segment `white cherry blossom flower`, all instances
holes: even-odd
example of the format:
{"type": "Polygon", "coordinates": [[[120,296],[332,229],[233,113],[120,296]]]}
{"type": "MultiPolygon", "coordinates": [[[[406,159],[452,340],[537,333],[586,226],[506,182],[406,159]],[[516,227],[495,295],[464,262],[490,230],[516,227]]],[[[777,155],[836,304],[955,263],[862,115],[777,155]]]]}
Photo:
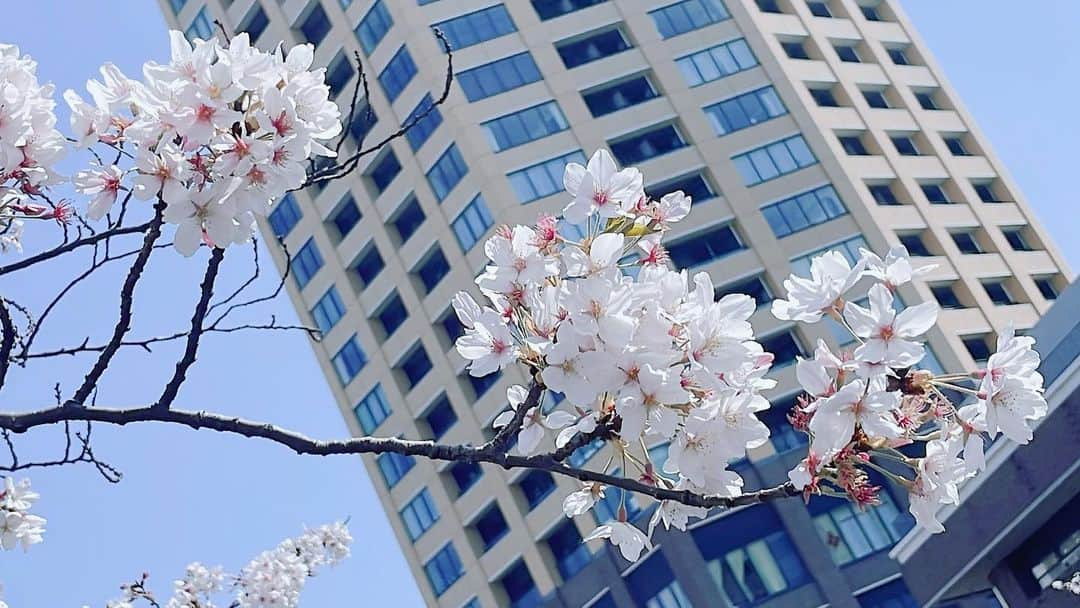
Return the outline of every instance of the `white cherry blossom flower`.
{"type": "Polygon", "coordinates": [[[855,335],[866,340],[855,350],[855,357],[860,360],[881,363],[894,368],[909,367],[921,360],[925,352],[923,345],[913,340],[926,332],[937,320],[938,304],[928,302],[909,307],[897,315],[892,307],[894,296],[883,284],[875,284],[869,291],[869,310],[850,302],[844,308],[844,318],[850,326],[855,335]]]}
{"type": "Polygon", "coordinates": [[[643,175],[635,168],[618,169],[610,154],[605,149],[598,149],[584,167],[577,163],[568,163],[564,175],[564,187],[573,200],[564,208],[563,213],[566,220],[574,224],[583,224],[589,216],[596,214],[603,218],[617,217],[627,208],[635,204],[643,195],[643,175]]]}
{"type": "Polygon", "coordinates": [[[566,496],[562,504],[563,510],[566,516],[571,518],[582,515],[586,513],[593,508],[597,501],[604,498],[604,486],[598,483],[585,483],[582,488],[566,496]]]}
{"type": "Polygon", "coordinates": [[[860,379],[850,382],[830,396],[815,402],[810,426],[813,436],[810,450],[829,459],[847,445],[854,435],[856,424],[860,425],[871,437],[898,438],[903,432],[893,414],[900,405],[900,393],[881,390],[868,389],[867,383],[860,379]]]}
{"type": "Polygon", "coordinates": [[[120,169],[114,165],[93,170],[86,170],[78,172],[73,180],[76,190],[84,194],[93,196],[88,208],[87,217],[92,220],[99,220],[107,214],[116,200],[123,175],[120,169]]]}
{"type": "Polygon", "coordinates": [[[860,255],[867,261],[865,274],[879,280],[891,291],[895,291],[897,287],[910,282],[913,278],[927,275],[938,266],[934,264],[926,264],[914,269],[906,248],[901,245],[890,249],[884,259],[872,252],[863,248],[860,249],[860,255]]]}
{"type": "Polygon", "coordinates": [[[779,319],[815,323],[826,313],[837,309],[843,295],[852,288],[862,275],[866,262],[863,258],[852,267],[845,256],[840,251],[831,251],[812,258],[809,279],[792,274],[783,284],[788,299],[777,299],[773,301],[771,307],[773,315],[779,319]]]}
{"type": "Polygon", "coordinates": [[[510,238],[496,236],[486,241],[484,251],[491,262],[476,281],[480,288],[502,294],[507,294],[514,290],[515,286],[536,284],[548,277],[559,273],[558,261],[541,253],[535,243],[535,233],[530,227],[518,226],[511,230],[510,238]]]}
{"type": "Polygon", "coordinates": [[[606,538],[614,545],[619,548],[621,554],[627,561],[634,562],[639,558],[643,550],[652,551],[652,544],[648,536],[638,528],[626,522],[618,521],[612,521],[598,527],[582,540],[586,542],[597,539],[606,538]]]}
{"type": "MultiPolygon", "coordinates": [[[[573,416],[568,412],[557,410],[546,416],[542,414],[540,407],[534,406],[527,411],[518,434],[517,444],[515,448],[518,453],[524,456],[528,456],[534,453],[544,437],[547,430],[557,430],[572,424],[574,420],[573,416]]],[[[528,389],[520,385],[513,385],[507,389],[507,396],[510,408],[499,415],[493,422],[492,427],[498,429],[504,427],[512,421],[521,405],[528,399],[528,389]]]]}
{"type": "Polygon", "coordinates": [[[624,236],[618,233],[604,233],[599,235],[589,243],[587,252],[577,247],[568,247],[563,254],[568,276],[583,277],[598,275],[611,277],[618,272],[615,266],[623,252],[624,236]]]}
{"type": "Polygon", "coordinates": [[[662,500],[650,519],[647,535],[651,538],[657,525],[662,523],[665,529],[669,530],[673,527],[678,530],[685,531],[690,517],[704,519],[708,513],[707,508],[690,506],[679,502],[668,500],[662,500]]]}

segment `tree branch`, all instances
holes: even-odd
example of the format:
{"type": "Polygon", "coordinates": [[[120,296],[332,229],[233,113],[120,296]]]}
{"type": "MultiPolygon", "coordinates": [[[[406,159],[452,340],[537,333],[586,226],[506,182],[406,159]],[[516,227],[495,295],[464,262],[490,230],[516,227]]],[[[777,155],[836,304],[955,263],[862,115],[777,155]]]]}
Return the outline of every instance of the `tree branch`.
{"type": "Polygon", "coordinates": [[[568,466],[547,454],[531,456],[516,456],[497,449],[491,443],[481,446],[436,444],[430,441],[419,441],[391,438],[364,437],[341,440],[318,440],[269,424],[202,411],[189,411],[148,407],[121,409],[85,408],[70,403],[27,413],[0,414],[0,428],[21,434],[33,428],[68,421],[90,421],[118,425],[146,422],[162,422],[268,440],[286,446],[298,454],[322,455],[395,453],[444,461],[484,462],[510,468],[539,469],[587,482],[596,482],[649,496],[658,500],[673,500],[690,506],[730,508],[801,495],[790,482],[777,486],[733,497],[705,496],[686,490],[673,490],[649,485],[636,480],[568,466]]]}
{"type": "Polygon", "coordinates": [[[15,327],[5,300],[0,297],[0,330],[3,330],[0,334],[0,387],[3,387],[5,382],[10,363],[11,354],[17,337],[15,327]]]}
{"type": "Polygon", "coordinates": [[[4,266],[0,266],[0,276],[20,270],[88,245],[92,245],[117,236],[146,232],[154,223],[154,219],[145,223],[137,225],[112,229],[84,238],[73,241],[38,254],[4,266]]]}

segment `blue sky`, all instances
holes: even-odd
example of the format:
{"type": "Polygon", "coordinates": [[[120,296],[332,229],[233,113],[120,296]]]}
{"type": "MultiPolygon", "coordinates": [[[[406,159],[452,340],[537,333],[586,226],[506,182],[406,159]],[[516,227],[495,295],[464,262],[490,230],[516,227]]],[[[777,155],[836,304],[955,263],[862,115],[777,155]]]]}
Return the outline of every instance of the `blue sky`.
{"type": "MultiPolygon", "coordinates": [[[[421,598],[359,459],[299,457],[266,443],[160,426],[141,426],[125,429],[95,428],[97,452],[126,474],[120,486],[107,485],[93,470],[80,466],[34,472],[33,482],[43,496],[38,511],[49,519],[48,540],[28,553],[0,552],[0,578],[11,606],[99,606],[116,594],[117,586],[146,570],[164,591],[188,562],[198,560],[236,570],[253,555],[309,525],[349,516],[356,543],[352,559],[312,581],[305,594],[305,606],[336,606],[353,597],[356,605],[420,606],[421,598]]],[[[1080,2],[1040,2],[1038,11],[1017,11],[1012,0],[905,0],[904,7],[1039,216],[1075,267],[1080,264],[1080,242],[1067,233],[1077,228],[1068,182],[1075,171],[1071,143],[1080,140],[1080,125],[1070,103],[1078,97],[1080,44],[1070,26],[1080,21],[1080,2]]],[[[208,339],[179,403],[186,408],[204,408],[275,422],[318,437],[341,437],[347,432],[305,339],[297,333],[208,339]]],[[[0,40],[17,44],[40,61],[39,78],[79,90],[102,62],[112,61],[133,75],[144,60],[167,56],[165,25],[155,1],[103,2],[21,2],[9,12],[0,40]]],[[[136,334],[161,334],[187,322],[206,252],[193,263],[163,251],[155,255],[136,310],[136,334]]],[[[176,355],[168,348],[154,354],[124,353],[113,367],[120,373],[104,384],[100,402],[115,405],[135,404],[155,396],[176,355]]],[[[79,341],[85,333],[110,329],[116,314],[115,291],[97,291],[91,287],[75,292],[72,306],[56,316],[56,331],[42,337],[41,347],[79,341]]],[[[51,383],[60,380],[67,387],[85,371],[86,359],[16,370],[5,390],[4,407],[36,407],[50,403],[51,383]]],[[[49,294],[50,278],[77,268],[59,264],[46,275],[5,278],[3,293],[39,305],[49,294]]],[[[43,430],[19,439],[25,455],[54,455],[63,445],[55,430],[43,430]]],[[[287,299],[281,297],[257,319],[295,320],[287,299]]],[[[237,281],[246,269],[240,249],[226,258],[226,277],[237,281]]]]}

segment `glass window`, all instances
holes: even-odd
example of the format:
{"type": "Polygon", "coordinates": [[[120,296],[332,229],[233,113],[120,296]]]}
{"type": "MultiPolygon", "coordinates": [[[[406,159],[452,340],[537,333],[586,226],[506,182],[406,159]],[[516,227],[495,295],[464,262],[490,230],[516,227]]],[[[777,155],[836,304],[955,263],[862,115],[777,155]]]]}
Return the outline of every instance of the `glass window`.
{"type": "Polygon", "coordinates": [[[666,39],[720,22],[731,17],[721,0],[683,0],[649,12],[662,38],[666,39]]]}
{"type": "Polygon", "coordinates": [[[540,605],[542,598],[524,561],[520,560],[515,564],[500,578],[500,583],[510,601],[509,608],[534,608],[540,605]]]}
{"type": "Polygon", "coordinates": [[[376,191],[376,196],[386,190],[400,172],[402,167],[392,149],[391,149],[369,169],[368,175],[376,191]]]}
{"type": "Polygon", "coordinates": [[[869,21],[877,22],[884,21],[879,12],[876,6],[869,5],[860,5],[860,9],[865,19],[869,21]]]}
{"type": "Polygon", "coordinates": [[[378,118],[368,100],[365,99],[357,105],[353,118],[348,127],[350,135],[355,145],[359,148],[366,137],[378,122],[378,118]]]}
{"type": "Polygon", "coordinates": [[[817,159],[812,153],[801,135],[796,135],[733,157],[732,159],[743,178],[744,184],[748,187],[817,163],[817,159]]]}
{"type": "Polygon", "coordinates": [[[339,350],[332,358],[332,363],[340,381],[343,386],[348,384],[360,371],[367,364],[367,359],[365,354],[359,344],[355,333],[339,350]]]}
{"type": "Polygon", "coordinates": [[[1034,249],[1027,241],[1022,228],[1005,228],[1001,231],[1012,249],[1016,251],[1032,251],[1034,249]]]}
{"type": "Polygon", "coordinates": [[[388,488],[393,488],[408,472],[415,464],[415,457],[389,452],[376,456],[376,461],[382,476],[388,488]]]}
{"type": "Polygon", "coordinates": [[[497,371],[485,376],[479,377],[472,376],[471,374],[464,374],[472,389],[475,398],[478,399],[488,392],[498,381],[501,376],[501,371],[497,371]]]}
{"type": "Polygon", "coordinates": [[[183,8],[186,4],[187,0],[170,0],[169,3],[174,14],[178,14],[183,8]]]}
{"type": "Polygon", "coordinates": [[[417,73],[417,67],[406,46],[402,45],[379,75],[378,80],[390,102],[394,101],[417,73]]]}
{"type": "Polygon", "coordinates": [[[416,274],[425,288],[426,292],[430,293],[449,272],[450,268],[449,264],[440,247],[436,245],[432,252],[426,256],[423,262],[414,269],[412,273],[416,274]]]}
{"type": "Polygon", "coordinates": [[[684,238],[668,245],[668,256],[677,268],[690,268],[713,261],[734,252],[745,248],[734,228],[731,224],[724,224],[684,238]]]}
{"type": "Polygon", "coordinates": [[[1011,305],[1016,303],[1006,288],[1003,282],[999,281],[985,281],[982,284],[985,291],[993,303],[997,305],[1011,305]]]}
{"type": "Polygon", "coordinates": [[[486,98],[541,80],[542,76],[531,55],[526,51],[458,73],[456,78],[467,98],[471,102],[486,98]]]}
{"type": "Polygon", "coordinates": [[[809,0],[807,3],[808,8],[813,16],[824,18],[832,18],[833,16],[827,2],[816,0],[809,0]]]}
{"type": "Polygon", "coordinates": [[[854,46],[848,45],[834,45],[835,50],[837,55],[842,62],[860,63],[861,60],[854,46]]]}
{"type": "Polygon", "coordinates": [[[898,153],[904,156],[918,156],[921,154],[912,137],[906,136],[893,136],[891,139],[898,153]]]}
{"type": "Polygon", "coordinates": [[[900,204],[891,188],[888,184],[869,184],[868,188],[873,198],[878,204],[889,205],[896,205],[900,204]]]}
{"type": "Polygon", "coordinates": [[[859,248],[869,248],[865,240],[860,234],[853,237],[799,256],[790,260],[793,272],[800,276],[810,276],[811,259],[830,250],[836,250],[842,253],[850,264],[853,266],[860,257],[859,248]]]}
{"type": "Polygon", "coordinates": [[[409,198],[392,217],[390,221],[402,242],[406,242],[416,231],[423,223],[426,217],[415,195],[411,194],[409,198]]]}
{"type": "Polygon", "coordinates": [[[311,314],[317,327],[321,333],[326,334],[345,315],[346,309],[335,286],[331,285],[325,294],[319,299],[311,310],[311,314]]]}
{"type": "Polygon", "coordinates": [[[425,349],[421,343],[417,342],[412,348],[409,353],[398,362],[395,367],[400,370],[405,378],[410,389],[416,386],[426,375],[432,368],[432,363],[425,349]]]}
{"type": "Polygon", "coordinates": [[[604,2],[607,0],[530,0],[539,17],[542,21],[551,19],[596,5],[604,2]]]}
{"type": "Polygon", "coordinates": [[[605,442],[602,438],[596,438],[588,443],[579,447],[572,452],[567,461],[575,468],[580,468],[597,453],[604,446],[605,442]]]}
{"type": "Polygon", "coordinates": [[[594,117],[604,116],[624,108],[639,104],[659,96],[657,91],[647,75],[641,75],[603,85],[582,93],[582,98],[594,117]]]}
{"type": "Polygon", "coordinates": [[[923,110],[939,110],[940,108],[935,99],[933,92],[925,91],[914,93],[916,99],[923,110]]]}
{"type": "Polygon", "coordinates": [[[879,493],[880,505],[862,509],[845,500],[820,496],[812,497],[810,505],[815,529],[828,550],[833,561],[838,565],[843,565],[891,547],[913,527],[914,522],[910,515],[898,508],[887,491],[883,490],[879,493]],[[821,504],[827,505],[827,510],[822,509],[821,504]]]}
{"type": "Polygon", "coordinates": [[[428,410],[424,418],[431,432],[431,439],[437,441],[456,423],[458,419],[449,399],[445,393],[428,410]]]}
{"type": "Polygon", "coordinates": [[[424,565],[424,569],[434,594],[439,597],[455,582],[464,575],[464,567],[452,543],[448,543],[429,560],[424,565]]]}
{"type": "Polygon", "coordinates": [[[564,190],[563,183],[563,175],[566,165],[572,162],[578,163],[583,165],[587,162],[583,153],[579,150],[547,160],[532,166],[507,174],[516,195],[521,203],[528,203],[564,190]]]}
{"type": "Polygon", "coordinates": [[[209,40],[213,38],[213,26],[206,7],[205,6],[198,11],[189,27],[185,32],[185,36],[190,42],[196,39],[209,40]]]}
{"type": "Polygon", "coordinates": [[[453,50],[458,50],[514,32],[516,28],[508,12],[503,4],[498,4],[480,10],[437,23],[432,26],[443,32],[453,50]]]}
{"type": "Polygon", "coordinates": [[[898,235],[899,242],[908,250],[910,255],[918,257],[929,257],[933,255],[926,246],[919,234],[906,234],[898,235]]]}
{"type": "Polygon", "coordinates": [[[315,2],[311,10],[299,28],[305,40],[313,45],[318,46],[325,38],[331,29],[331,24],[320,2],[315,2]]]}
{"type": "Polygon", "coordinates": [[[393,25],[393,20],[385,5],[383,0],[376,0],[367,14],[363,17],[354,31],[365,53],[370,55],[371,53],[393,25]]]}
{"type": "Polygon", "coordinates": [[[799,194],[761,208],[762,212],[776,237],[780,238],[842,216],[848,212],[832,186],[824,186],[819,188],[799,194]]]}
{"type": "Polygon", "coordinates": [[[566,130],[570,127],[557,102],[553,100],[517,111],[483,123],[488,135],[488,139],[493,151],[498,152],[566,130]]]}
{"type": "Polygon", "coordinates": [[[810,578],[788,535],[770,506],[761,505],[742,510],[695,529],[692,534],[707,563],[708,572],[726,600],[733,606],[751,606],[782,592],[799,587],[810,582],[810,578]]]}
{"type": "Polygon", "coordinates": [[[887,53],[891,60],[896,65],[905,66],[911,64],[904,49],[898,48],[888,48],[887,53]]]}
{"type": "Polygon", "coordinates": [[[708,200],[716,196],[716,191],[702,172],[696,172],[665,181],[655,185],[647,186],[646,191],[649,196],[658,199],[665,195],[673,192],[680,191],[690,197],[692,205],[708,200]]]}
{"type": "Polygon", "coordinates": [[[324,261],[313,238],[309,238],[293,257],[290,266],[292,272],[299,288],[305,287],[311,279],[323,265],[324,261]]]}
{"type": "Polygon", "coordinates": [[[772,85],[757,90],[742,94],[703,108],[708,116],[717,135],[725,135],[757,124],[785,114],[788,112],[772,85]]]}
{"type": "Polygon", "coordinates": [[[825,88],[810,88],[809,91],[816,104],[821,107],[839,107],[839,104],[834,95],[831,89],[825,88]]]}
{"type": "Polygon", "coordinates": [[[483,235],[494,223],[491,215],[481,194],[477,194],[474,198],[453,221],[451,225],[459,244],[464,252],[468,251],[480,240],[483,235]]]}
{"type": "Polygon", "coordinates": [[[792,331],[783,331],[760,339],[760,343],[765,351],[774,355],[772,369],[777,369],[795,362],[796,358],[801,356],[805,357],[806,355],[797,338],[792,331]]]}
{"type": "Polygon", "coordinates": [[[980,200],[985,203],[990,203],[999,202],[1000,200],[997,196],[991,183],[973,183],[972,186],[980,200]]]}
{"type": "Polygon", "coordinates": [[[269,25],[269,20],[263,8],[259,3],[255,3],[244,18],[238,31],[248,33],[249,41],[253,44],[258,40],[269,25]]]}
{"type": "Polygon", "coordinates": [[[334,59],[329,65],[326,72],[326,81],[330,89],[330,94],[331,98],[337,97],[345,87],[351,80],[354,72],[354,67],[343,52],[339,52],[334,59]]]}
{"type": "Polygon", "coordinates": [[[362,287],[368,286],[378,275],[385,266],[385,262],[381,256],[377,247],[372,240],[358,257],[358,261],[353,267],[354,272],[360,281],[362,287]]]}
{"type": "Polygon", "coordinates": [[[967,149],[961,137],[955,136],[957,137],[944,137],[943,139],[951,154],[955,156],[970,156],[971,154],[967,149]]]}
{"type": "Polygon", "coordinates": [[[859,156],[869,155],[868,151],[864,145],[860,137],[856,135],[849,135],[847,136],[838,136],[838,140],[842,147],[848,155],[859,156]]]}
{"type": "Polygon", "coordinates": [[[469,171],[455,143],[451,144],[427,172],[426,177],[438,201],[442,202],[469,171]]]}
{"type": "Polygon", "coordinates": [[[769,428],[770,434],[769,439],[777,453],[781,454],[805,446],[809,441],[808,435],[794,428],[788,420],[788,416],[795,406],[797,397],[802,393],[795,394],[773,400],[769,409],[759,413],[760,420],[769,428]]]}
{"type": "MultiPolygon", "coordinates": [[[[642,511],[636,495],[620,488],[607,487],[604,497],[597,502],[593,510],[594,519],[598,525],[617,519],[620,507],[625,505],[627,521],[633,521],[642,511]]],[[[616,469],[610,474],[618,476],[620,470],[616,469]]]]}
{"type": "Polygon", "coordinates": [[[407,128],[405,136],[413,151],[417,150],[423,145],[442,122],[443,118],[438,108],[434,103],[430,94],[425,94],[416,107],[412,110],[403,123],[407,128]]]}
{"type": "Polygon", "coordinates": [[[449,469],[450,474],[458,488],[459,496],[463,494],[475,484],[482,476],[482,470],[478,463],[458,462],[452,465],[449,469]]]}
{"type": "Polygon", "coordinates": [[[678,58],[676,62],[688,85],[692,87],[717,80],[735,73],[757,66],[758,62],[745,40],[740,38],[721,44],[678,58]]]}
{"type": "Polygon", "coordinates": [[[344,238],[360,220],[362,215],[352,195],[347,193],[337,207],[331,216],[331,221],[337,230],[339,237],[344,238]]]}
{"type": "Polygon", "coordinates": [[[1046,300],[1053,301],[1057,299],[1059,293],[1052,277],[1041,277],[1034,279],[1034,283],[1039,290],[1041,294],[1046,300]]]}
{"type": "Polygon", "coordinates": [[[981,362],[985,361],[990,357],[991,353],[988,343],[989,334],[986,335],[978,335],[962,337],[962,342],[969,353],[976,362],[981,362]]]}
{"type": "Polygon", "coordinates": [[[774,297],[769,288],[763,275],[758,275],[724,284],[714,289],[714,297],[718,300],[728,295],[735,294],[740,294],[747,295],[754,299],[757,307],[758,308],[772,301],[774,297]]]}
{"type": "MultiPolygon", "coordinates": [[[[910,594],[902,579],[899,578],[880,586],[860,595],[856,598],[861,608],[918,608],[919,604],[910,594]]],[[[996,599],[990,605],[998,606],[996,599]]]]}
{"type": "Polygon", "coordinates": [[[782,14],[783,12],[776,0],[756,0],[756,3],[760,11],[767,13],[782,14]]]}
{"type": "Polygon", "coordinates": [[[439,518],[439,512],[426,486],[419,494],[408,502],[401,510],[400,514],[409,537],[414,542],[436,523],[439,518]]]}
{"type": "Polygon", "coordinates": [[[978,254],[983,252],[976,239],[973,233],[969,232],[955,232],[950,234],[954,242],[961,252],[967,254],[978,254]]]}
{"type": "Polygon", "coordinates": [[[662,552],[658,552],[650,555],[642,562],[636,565],[633,571],[626,575],[625,579],[629,593],[634,598],[636,605],[645,608],[693,608],[679,582],[675,580],[674,574],[662,552]]]}
{"type": "Polygon", "coordinates": [[[517,484],[520,488],[525,498],[529,509],[532,510],[542,502],[556,487],[555,481],[549,472],[541,470],[531,470],[520,479],[517,484]]]}
{"type": "Polygon", "coordinates": [[[687,143],[673,123],[649,128],[650,129],[608,143],[612,154],[618,162],[625,166],[634,165],[681,148],[686,147],[687,143]]]}
{"type": "Polygon", "coordinates": [[[442,316],[438,322],[442,327],[450,343],[454,343],[460,336],[464,334],[464,327],[456,314],[452,309],[442,316]]]}
{"type": "Polygon", "coordinates": [[[618,26],[573,39],[569,41],[563,41],[555,43],[556,49],[563,61],[565,66],[569,69],[613,55],[632,48],[631,44],[618,26]]]}
{"type": "Polygon", "coordinates": [[[930,291],[940,306],[945,309],[958,309],[964,307],[956,294],[952,284],[939,284],[930,286],[930,291]]]}
{"type": "Polygon", "coordinates": [[[781,46],[787,56],[793,59],[811,59],[806,49],[803,41],[782,41],[781,46]]]}
{"type": "Polygon", "coordinates": [[[592,555],[588,547],[583,541],[576,525],[571,519],[564,522],[546,538],[546,543],[551,551],[556,563],[557,568],[563,580],[567,581],[584,568],[592,560],[592,555]]]}
{"type": "Polygon", "coordinates": [[[883,90],[864,90],[862,93],[869,107],[877,109],[886,109],[890,107],[889,103],[883,90]]]}
{"type": "Polygon", "coordinates": [[[365,434],[371,435],[392,412],[386,396],[380,384],[376,384],[374,388],[354,406],[354,413],[365,434]]]}
{"type": "Polygon", "coordinates": [[[497,504],[493,504],[490,508],[477,518],[472,525],[481,541],[482,548],[485,552],[493,546],[503,537],[509,532],[509,528],[503,515],[497,504]]]}
{"type": "Polygon", "coordinates": [[[268,220],[271,226],[273,234],[279,238],[283,238],[289,234],[302,217],[302,213],[294,197],[291,193],[286,193],[274,209],[268,216],[268,220]]]}
{"type": "Polygon", "coordinates": [[[408,312],[398,292],[395,289],[380,306],[376,315],[386,337],[390,336],[408,319],[408,312]]]}

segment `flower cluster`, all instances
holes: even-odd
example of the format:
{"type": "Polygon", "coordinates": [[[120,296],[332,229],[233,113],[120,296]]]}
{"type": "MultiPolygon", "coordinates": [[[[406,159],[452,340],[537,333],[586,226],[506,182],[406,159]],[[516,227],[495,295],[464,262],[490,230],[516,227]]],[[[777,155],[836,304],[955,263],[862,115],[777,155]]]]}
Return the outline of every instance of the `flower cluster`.
{"type": "Polygon", "coordinates": [[[30,481],[25,479],[16,483],[12,477],[5,477],[3,489],[0,493],[0,547],[4,550],[12,550],[21,545],[25,552],[30,546],[42,542],[46,520],[29,512],[40,495],[30,490],[30,481]]]}
{"type": "MultiPolygon", "coordinates": [[[[730,294],[717,301],[709,274],[671,270],[661,238],[671,225],[687,216],[692,201],[680,191],[652,201],[644,192],[642,174],[634,168],[619,169],[602,149],[584,166],[568,164],[563,181],[570,199],[560,219],[542,216],[535,226],[500,227],[484,246],[489,263],[476,281],[486,301],[483,306],[463,291],[454,298],[454,307],[466,331],[455,343],[474,376],[483,376],[520,362],[544,388],[564,395],[570,411],[535,406],[523,414],[514,450],[525,457],[535,452],[548,431],[558,431],[555,447],[564,447],[579,434],[608,440],[614,451],[603,472],[621,465],[623,475],[657,487],[725,497],[740,495],[743,481],[727,464],[767,441],[770,431],[755,415],[771,406],[761,394],[776,384],[765,377],[774,359],[756,340],[749,320],[756,307],[752,297],[730,294]],[[646,445],[669,443],[666,462],[653,463],[646,445]]],[[[1005,334],[986,371],[941,377],[914,368],[926,355],[922,337],[936,323],[937,307],[932,302],[895,311],[896,289],[932,268],[915,268],[902,247],[881,258],[866,250],[853,265],[840,251],[814,257],[808,277],[792,276],[785,281],[786,298],[774,300],[771,311],[778,319],[811,323],[830,317],[851,331],[858,345],[850,352],[834,352],[822,341],[811,358],[797,361],[797,377],[805,392],[790,420],[812,437],[808,456],[789,476],[803,492],[846,496],[861,506],[876,505],[878,490],[867,471],[876,470],[910,489],[912,511],[925,528],[940,529],[933,515],[938,504],[957,500],[957,484],[972,474],[982,453],[981,434],[1001,432],[1020,442],[1031,438],[1029,422],[1046,413],[1032,340],[1005,334]],[[982,383],[972,404],[958,409],[942,391],[965,390],[954,383],[966,379],[982,383]],[[851,289],[870,282],[865,306],[846,299],[851,289]],[[922,456],[909,456],[898,449],[918,441],[927,443],[922,456]],[[911,480],[892,469],[905,466],[915,471],[911,480]]],[[[645,532],[628,522],[625,508],[585,539],[609,538],[631,562],[651,546],[650,537],[658,524],[684,530],[690,517],[705,517],[706,509],[662,500],[645,532]]],[[[605,485],[590,482],[564,499],[567,517],[583,515],[604,497],[605,485]]],[[[513,422],[526,399],[526,388],[513,385],[507,394],[511,409],[495,419],[497,429],[513,422]]]]}
{"type": "Polygon", "coordinates": [[[42,204],[39,197],[47,187],[62,181],[52,167],[64,156],[66,148],[63,136],[56,129],[52,85],[39,85],[36,74],[37,64],[31,57],[21,55],[17,47],[0,43],[0,251],[21,250],[21,237],[24,219],[65,219],[67,207],[42,204]]]}
{"type": "Polygon", "coordinates": [[[852,333],[858,345],[851,351],[834,352],[820,341],[812,358],[797,361],[796,375],[806,395],[791,417],[811,438],[809,454],[788,477],[804,492],[845,496],[860,506],[875,505],[880,488],[869,483],[869,469],[909,489],[910,510],[919,525],[933,532],[944,531],[935,514],[941,505],[959,502],[958,485],[984,467],[982,435],[993,437],[1000,431],[1013,440],[1024,444],[1032,438],[1031,423],[1047,414],[1033,338],[1015,336],[1011,329],[1001,333],[995,354],[990,357],[986,369],[967,374],[937,375],[915,367],[926,354],[921,338],[937,322],[937,305],[928,302],[896,311],[896,288],[931,270],[931,266],[914,269],[905,249],[897,247],[883,259],[865,249],[853,267],[840,253],[832,252],[813,258],[809,277],[791,276],[785,283],[788,298],[776,300],[771,308],[777,318],[813,323],[828,315],[852,333]],[[851,300],[848,293],[862,278],[872,279],[864,307],[851,300]],[[947,394],[959,392],[973,397],[972,403],[960,407],[947,394]],[[960,385],[963,381],[978,384],[977,389],[960,385]],[[905,468],[913,474],[912,480],[902,475],[905,468]]]}
{"type": "MultiPolygon", "coordinates": [[[[1073,573],[1069,579],[1065,580],[1056,580],[1052,582],[1051,587],[1056,590],[1064,591],[1076,595],[1080,596],[1080,571],[1073,573]]],[[[0,603],[0,608],[3,608],[2,603],[0,603]]]]}

